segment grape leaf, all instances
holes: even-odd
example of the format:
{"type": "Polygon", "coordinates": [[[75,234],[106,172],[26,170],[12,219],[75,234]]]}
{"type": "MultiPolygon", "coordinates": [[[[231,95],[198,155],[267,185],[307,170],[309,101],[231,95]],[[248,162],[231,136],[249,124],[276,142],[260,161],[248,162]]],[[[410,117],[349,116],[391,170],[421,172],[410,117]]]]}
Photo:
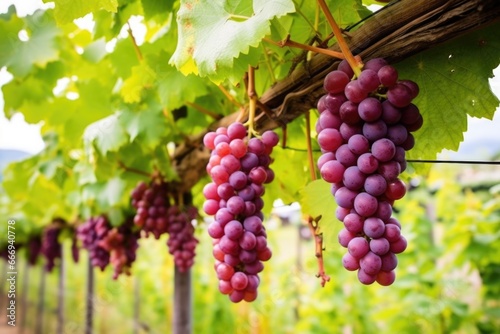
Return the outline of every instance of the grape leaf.
{"type": "Polygon", "coordinates": [[[71,1],[63,0],[44,0],[45,3],[50,2],[55,2],[55,18],[58,24],[61,25],[69,23],[73,21],[74,19],[82,17],[89,13],[98,11],[102,9],[111,12],[116,13],[118,6],[118,0],[75,0],[71,1]]]}
{"type": "Polygon", "coordinates": [[[497,37],[500,24],[496,23],[487,28],[474,32],[409,58],[397,65],[402,79],[410,79],[418,83],[420,87],[420,93],[414,103],[419,107],[424,119],[423,127],[415,133],[416,145],[408,154],[409,158],[415,159],[424,158],[434,158],[437,153],[444,149],[457,150],[463,138],[463,132],[467,130],[467,114],[474,117],[492,118],[499,101],[490,89],[488,78],[493,77],[493,69],[497,67],[500,61],[497,54],[500,47],[500,41],[497,37]]]}
{"type": "Polygon", "coordinates": [[[144,88],[151,86],[154,82],[156,78],[156,73],[148,65],[148,64],[144,62],[132,68],[132,75],[126,79],[122,87],[121,91],[124,101],[128,103],[132,103],[141,101],[141,94],[144,88]]]}
{"type": "Polygon", "coordinates": [[[319,179],[311,182],[301,191],[301,199],[300,203],[302,207],[303,212],[315,218],[322,215],[321,223],[334,224],[337,220],[335,216],[335,210],[337,206],[330,190],[331,185],[323,180],[319,179]]]}
{"type": "Polygon", "coordinates": [[[270,34],[270,22],[273,18],[282,16],[295,10],[293,2],[289,0],[279,0],[273,1],[257,0],[253,1],[253,8],[250,1],[226,1],[222,0],[212,1],[204,1],[184,0],[177,15],[177,20],[179,28],[179,41],[177,48],[169,62],[173,64],[185,74],[197,73],[201,76],[208,76],[216,81],[221,81],[225,73],[230,73],[233,66],[234,59],[242,53],[247,54],[251,46],[256,47],[266,35],[270,34]],[[245,13],[252,16],[243,17],[245,13]],[[252,11],[247,10],[252,7],[252,11]]]}
{"type": "Polygon", "coordinates": [[[58,45],[56,37],[60,34],[60,30],[56,26],[51,17],[53,13],[49,10],[45,11],[38,10],[32,15],[25,18],[26,25],[22,24],[22,20],[13,15],[3,15],[0,19],[0,67],[7,66],[8,71],[17,77],[24,77],[32,70],[35,65],[43,67],[49,62],[57,60],[59,55],[58,45]],[[24,28],[29,36],[27,41],[21,41],[18,37],[18,32],[24,28]]]}
{"type": "Polygon", "coordinates": [[[166,134],[169,127],[166,122],[166,118],[163,114],[161,109],[155,109],[151,109],[143,110],[138,112],[126,110],[119,115],[119,118],[130,137],[130,141],[132,141],[139,137],[145,146],[153,147],[158,144],[162,136],[166,134]]]}
{"type": "Polygon", "coordinates": [[[94,63],[98,63],[106,54],[106,42],[104,37],[93,42],[86,46],[82,55],[82,57],[90,62],[94,63]]]}
{"type": "Polygon", "coordinates": [[[102,155],[106,155],[107,151],[116,151],[121,146],[127,142],[127,136],[120,123],[117,115],[113,114],[105,118],[93,123],[86,128],[84,134],[84,140],[87,144],[94,143],[102,155]]]}
{"type": "Polygon", "coordinates": [[[154,0],[141,0],[142,5],[145,18],[148,20],[152,18],[157,15],[164,15],[171,11],[173,6],[173,0],[166,0],[162,1],[154,0]]]}

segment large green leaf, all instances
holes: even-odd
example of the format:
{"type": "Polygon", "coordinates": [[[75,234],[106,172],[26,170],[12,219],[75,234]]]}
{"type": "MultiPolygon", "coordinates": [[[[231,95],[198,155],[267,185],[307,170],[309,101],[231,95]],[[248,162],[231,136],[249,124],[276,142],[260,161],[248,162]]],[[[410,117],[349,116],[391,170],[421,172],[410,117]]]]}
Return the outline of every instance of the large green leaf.
{"type": "Polygon", "coordinates": [[[238,57],[241,53],[245,54],[249,53],[249,48],[258,46],[263,38],[270,33],[270,22],[273,18],[282,16],[295,10],[293,2],[289,0],[279,0],[273,1],[257,0],[253,1],[245,0],[229,1],[225,0],[209,1],[202,1],[184,0],[177,15],[177,20],[179,28],[179,42],[176,50],[170,61],[185,74],[197,73],[201,76],[208,76],[216,81],[221,81],[227,73],[230,73],[233,66],[234,58],[238,57]]]}
{"type": "Polygon", "coordinates": [[[434,158],[437,153],[444,149],[457,150],[463,138],[463,132],[467,130],[467,115],[491,119],[499,102],[498,98],[491,92],[488,79],[493,77],[493,69],[497,67],[500,62],[498,51],[500,47],[500,41],[498,35],[500,24],[496,23],[487,28],[469,34],[460,38],[414,56],[397,65],[400,70],[400,78],[413,80],[420,85],[420,94],[414,102],[420,109],[424,119],[424,125],[419,131],[415,133],[416,147],[407,154],[411,158],[434,158]]]}
{"type": "MultiPolygon", "coordinates": [[[[118,2],[117,0],[75,0],[71,1],[63,0],[55,0],[55,18],[58,24],[66,24],[72,22],[74,19],[82,17],[89,13],[98,11],[102,9],[111,12],[117,12],[118,2]]],[[[49,2],[49,0],[44,0],[44,2],[49,2]]]]}
{"type": "Polygon", "coordinates": [[[52,12],[38,10],[32,15],[26,17],[25,23],[14,15],[5,14],[0,17],[0,66],[6,66],[9,71],[14,75],[20,77],[24,77],[36,66],[44,67],[48,62],[57,60],[59,54],[58,45],[56,37],[60,34],[60,30],[56,26],[52,19],[52,12]],[[25,29],[28,35],[28,39],[24,42],[19,39],[18,34],[21,29],[25,29]]]}

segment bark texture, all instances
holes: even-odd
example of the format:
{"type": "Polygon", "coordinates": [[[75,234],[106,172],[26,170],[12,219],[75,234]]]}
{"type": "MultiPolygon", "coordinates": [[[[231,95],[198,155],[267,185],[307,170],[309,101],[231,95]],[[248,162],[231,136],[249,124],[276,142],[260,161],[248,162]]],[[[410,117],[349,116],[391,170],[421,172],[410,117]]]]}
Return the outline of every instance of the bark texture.
{"type": "MultiPolygon", "coordinates": [[[[500,1],[496,0],[401,0],[389,4],[369,18],[353,32],[347,40],[353,54],[361,56],[364,62],[372,58],[383,57],[391,63],[395,63],[420,52],[474,30],[479,29],[500,20],[500,1]]],[[[315,106],[318,99],[325,93],[322,86],[324,77],[338,66],[339,61],[318,53],[304,66],[296,68],[288,77],[274,85],[261,96],[260,100],[272,113],[272,120],[263,113],[257,117],[257,128],[261,130],[277,128],[285,125],[315,106]]],[[[183,192],[191,189],[205,173],[205,167],[210,154],[202,145],[203,133],[180,145],[175,153],[174,162],[181,180],[180,188],[183,192]]],[[[212,124],[212,129],[231,124],[236,118],[238,114],[231,114],[212,124]]],[[[339,47],[335,45],[330,49],[339,51],[339,47]]]]}

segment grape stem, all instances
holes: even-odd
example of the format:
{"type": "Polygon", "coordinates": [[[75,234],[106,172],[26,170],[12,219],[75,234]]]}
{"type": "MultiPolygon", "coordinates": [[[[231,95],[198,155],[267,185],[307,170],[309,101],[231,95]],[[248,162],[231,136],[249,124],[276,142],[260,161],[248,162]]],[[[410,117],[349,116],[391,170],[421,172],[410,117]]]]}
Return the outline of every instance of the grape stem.
{"type": "Polygon", "coordinates": [[[131,40],[137,57],[139,61],[141,61],[143,60],[143,56],[141,50],[140,50],[138,45],[134,36],[129,22],[127,21],[128,30],[127,28],[128,34],[131,40]]]}
{"type": "Polygon", "coordinates": [[[118,161],[118,166],[126,171],[134,173],[141,175],[146,176],[149,178],[153,178],[153,175],[144,171],[130,167],[126,166],[122,161],[118,161]]]}
{"type": "Polygon", "coordinates": [[[193,102],[190,102],[186,101],[185,104],[193,108],[201,113],[206,115],[214,119],[215,120],[220,120],[223,116],[214,112],[211,111],[193,102]]]}
{"type": "Polygon", "coordinates": [[[358,77],[361,72],[361,69],[363,65],[360,61],[356,60],[349,48],[343,37],[342,33],[328,7],[324,0],[318,0],[319,5],[324,13],[326,18],[330,25],[336,38],[343,55],[353,70],[356,77],[358,77]]]}
{"type": "Polygon", "coordinates": [[[308,215],[308,225],[315,239],[315,255],[317,259],[318,263],[318,272],[317,277],[321,278],[321,286],[324,287],[326,282],[330,281],[330,276],[326,274],[324,266],[323,255],[324,248],[323,247],[323,234],[319,232],[319,223],[321,216],[314,218],[308,215]]]}
{"type": "Polygon", "coordinates": [[[310,51],[323,54],[337,58],[341,59],[345,58],[343,54],[340,52],[335,51],[327,49],[317,47],[310,45],[304,44],[297,42],[294,41],[290,39],[290,35],[286,35],[288,36],[283,40],[277,43],[266,39],[266,41],[269,41],[281,47],[289,46],[290,47],[295,47],[303,50],[310,51]]]}
{"type": "Polygon", "coordinates": [[[310,130],[311,132],[310,115],[310,111],[305,112],[306,124],[306,138],[307,144],[308,158],[310,171],[311,175],[311,178],[313,181],[316,180],[315,162],[314,162],[312,146],[311,139],[311,135],[310,130]]]}
{"type": "Polygon", "coordinates": [[[252,136],[259,136],[258,132],[254,129],[255,121],[255,116],[257,101],[258,97],[255,90],[255,70],[253,66],[249,66],[248,73],[248,78],[247,93],[249,100],[249,119],[245,124],[248,128],[248,136],[249,140],[252,136]]]}
{"type": "Polygon", "coordinates": [[[242,104],[233,97],[224,86],[220,85],[219,85],[217,86],[230,102],[240,109],[244,108],[244,105],[242,104]]]}

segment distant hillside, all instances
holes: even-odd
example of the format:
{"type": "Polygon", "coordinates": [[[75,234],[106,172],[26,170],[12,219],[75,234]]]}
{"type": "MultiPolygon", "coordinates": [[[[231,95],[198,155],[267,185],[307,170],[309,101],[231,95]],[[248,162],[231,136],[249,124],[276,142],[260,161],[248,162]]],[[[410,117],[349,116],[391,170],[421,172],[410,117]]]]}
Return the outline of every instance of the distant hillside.
{"type": "Polygon", "coordinates": [[[2,173],[3,173],[3,169],[10,163],[12,162],[21,160],[26,158],[30,156],[31,154],[23,151],[10,149],[0,149],[0,182],[3,178],[2,173]]]}

